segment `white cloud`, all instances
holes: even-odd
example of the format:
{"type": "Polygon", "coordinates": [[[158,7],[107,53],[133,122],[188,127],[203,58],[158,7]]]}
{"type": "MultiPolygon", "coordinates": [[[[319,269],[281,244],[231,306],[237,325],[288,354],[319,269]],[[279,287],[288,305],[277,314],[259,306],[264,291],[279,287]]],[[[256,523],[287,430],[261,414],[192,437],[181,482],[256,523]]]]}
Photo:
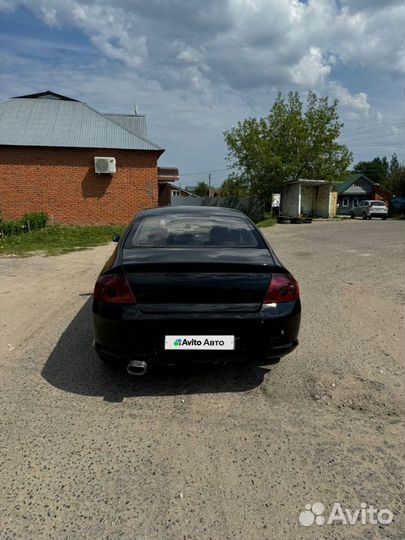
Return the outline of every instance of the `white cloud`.
{"type": "Polygon", "coordinates": [[[15,8],[15,2],[12,0],[0,0],[0,12],[2,11],[7,13],[13,11],[15,8]]]}
{"type": "Polygon", "coordinates": [[[366,92],[362,92],[351,94],[349,90],[336,81],[330,81],[328,86],[329,94],[333,97],[338,99],[341,106],[346,108],[354,112],[367,116],[370,110],[370,104],[368,101],[368,96],[366,92]]]}
{"type": "Polygon", "coordinates": [[[221,133],[246,116],[267,114],[277,90],[297,89],[302,93],[308,89],[339,98],[342,119],[353,129],[362,120],[378,119],[379,113],[390,118],[402,114],[402,102],[392,102],[392,89],[403,85],[398,76],[404,71],[403,25],[405,9],[401,0],[310,0],[303,2],[295,0],[6,0],[0,0],[0,10],[7,11],[22,5],[50,27],[76,29],[87,37],[93,54],[83,51],[83,61],[71,42],[60,49],[56,69],[49,69],[46,62],[47,55],[54,60],[51,44],[36,45],[34,39],[23,48],[10,39],[1,42],[7,50],[0,53],[0,74],[3,97],[49,89],[83,99],[98,108],[130,110],[134,100],[149,114],[149,124],[157,142],[167,147],[168,160],[188,169],[206,167],[207,158],[217,169],[226,153],[221,133]],[[76,64],[69,57],[78,54],[76,64]],[[380,85],[376,92],[376,80],[380,85]]]}
{"type": "Polygon", "coordinates": [[[405,68],[404,55],[404,34],[403,30],[405,19],[405,7],[402,3],[386,1],[373,9],[368,2],[362,2],[363,10],[353,12],[353,5],[360,6],[360,2],[347,2],[352,9],[345,8],[337,20],[337,30],[342,42],[334,44],[337,54],[343,64],[352,64],[361,66],[373,72],[382,72],[394,74],[402,74],[405,68]]]}
{"type": "Polygon", "coordinates": [[[58,24],[57,17],[57,13],[55,8],[45,6],[41,8],[41,12],[44,20],[49,26],[55,26],[58,24]]]}
{"type": "MultiPolygon", "coordinates": [[[[214,86],[219,82],[233,88],[253,88],[294,84],[314,87],[323,83],[337,63],[358,65],[393,73],[403,71],[403,33],[404,7],[398,2],[375,3],[374,9],[359,0],[345,0],[342,7],[330,0],[310,0],[306,3],[295,0],[231,0],[220,2],[213,0],[169,0],[80,0],[25,0],[23,4],[50,25],[72,24],[86,34],[94,45],[107,57],[124,63],[145,78],[158,80],[165,88],[181,83],[188,87],[202,89],[204,81],[214,86]]],[[[10,7],[8,0],[0,0],[0,6],[10,7]]]]}
{"type": "Polygon", "coordinates": [[[325,58],[324,60],[320,49],[316,47],[310,47],[310,48],[307,54],[301,58],[297,66],[292,69],[292,75],[293,73],[292,82],[310,87],[316,87],[322,84],[331,71],[331,66],[327,64],[325,58]]]}

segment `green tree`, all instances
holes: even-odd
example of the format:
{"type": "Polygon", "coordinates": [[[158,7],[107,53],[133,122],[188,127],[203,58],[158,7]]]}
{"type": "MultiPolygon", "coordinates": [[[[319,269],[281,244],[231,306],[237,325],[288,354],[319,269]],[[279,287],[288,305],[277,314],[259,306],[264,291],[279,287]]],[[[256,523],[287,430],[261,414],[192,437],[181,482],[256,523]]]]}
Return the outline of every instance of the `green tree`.
{"type": "Polygon", "coordinates": [[[384,156],[383,158],[377,157],[370,161],[361,161],[354,166],[353,171],[358,173],[362,173],[373,181],[384,185],[387,180],[390,173],[390,166],[386,157],[384,156]]]}
{"type": "Polygon", "coordinates": [[[225,141],[228,147],[228,159],[231,164],[233,182],[240,181],[250,194],[257,196],[268,203],[271,199],[271,194],[282,186],[285,181],[300,178],[315,178],[333,181],[342,177],[351,162],[352,156],[347,147],[337,142],[343,124],[339,120],[337,109],[338,104],[337,99],[330,105],[328,98],[318,98],[314,92],[309,91],[307,97],[305,110],[298,92],[290,92],[286,99],[279,93],[268,115],[263,118],[250,118],[238,123],[235,127],[224,133],[225,141]]]}
{"type": "Polygon", "coordinates": [[[202,181],[200,183],[199,181],[194,191],[194,194],[201,197],[207,197],[209,193],[209,187],[207,183],[202,181]]]}
{"type": "Polygon", "coordinates": [[[248,195],[248,190],[246,185],[241,179],[237,178],[230,177],[224,181],[220,189],[220,196],[225,197],[240,197],[248,195]]]}
{"type": "Polygon", "coordinates": [[[399,197],[405,197],[405,166],[398,163],[398,166],[389,177],[386,182],[385,187],[391,191],[395,195],[399,197]]]}
{"type": "Polygon", "coordinates": [[[391,157],[390,163],[389,166],[389,176],[391,176],[398,171],[401,167],[397,156],[395,152],[391,157]]]}

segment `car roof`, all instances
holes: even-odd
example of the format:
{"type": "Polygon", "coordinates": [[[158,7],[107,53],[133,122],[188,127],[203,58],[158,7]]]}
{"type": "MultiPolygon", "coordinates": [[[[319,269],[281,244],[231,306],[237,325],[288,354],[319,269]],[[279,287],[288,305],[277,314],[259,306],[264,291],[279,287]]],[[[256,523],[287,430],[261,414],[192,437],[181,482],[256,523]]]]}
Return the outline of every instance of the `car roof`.
{"type": "Polygon", "coordinates": [[[216,216],[220,215],[234,217],[238,216],[239,217],[246,218],[245,214],[237,209],[223,207],[201,206],[179,206],[177,207],[163,207],[147,209],[142,211],[136,215],[136,218],[150,216],[161,216],[177,214],[178,215],[199,215],[207,217],[210,216],[216,216]]]}

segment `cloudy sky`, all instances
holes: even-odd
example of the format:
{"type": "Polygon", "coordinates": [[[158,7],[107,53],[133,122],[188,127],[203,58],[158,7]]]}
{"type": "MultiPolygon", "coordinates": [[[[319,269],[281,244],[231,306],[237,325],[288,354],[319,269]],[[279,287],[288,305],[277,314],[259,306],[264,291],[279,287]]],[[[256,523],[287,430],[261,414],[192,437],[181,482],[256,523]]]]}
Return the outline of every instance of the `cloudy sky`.
{"type": "Polygon", "coordinates": [[[213,184],[218,185],[226,176],[226,148],[222,133],[243,118],[267,114],[277,91],[299,90],[303,95],[308,89],[339,99],[341,117],[345,124],[341,138],[354,153],[354,161],[395,153],[404,160],[404,35],[405,9],[402,0],[213,0],[11,0],[0,0],[0,99],[49,89],[81,100],[104,112],[132,112],[134,103],[147,115],[149,138],[167,149],[159,164],[178,166],[182,174],[182,185],[196,183],[212,171],[213,184]]]}

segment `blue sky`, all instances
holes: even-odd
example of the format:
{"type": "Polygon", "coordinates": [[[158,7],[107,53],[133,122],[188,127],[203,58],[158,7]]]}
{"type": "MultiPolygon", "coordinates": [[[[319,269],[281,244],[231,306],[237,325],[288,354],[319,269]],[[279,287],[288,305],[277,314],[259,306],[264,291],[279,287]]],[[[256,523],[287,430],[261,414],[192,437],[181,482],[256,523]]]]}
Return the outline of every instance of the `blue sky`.
{"type": "Polygon", "coordinates": [[[339,99],[341,118],[345,124],[341,138],[354,153],[354,162],[396,152],[400,159],[404,160],[404,35],[405,10],[402,1],[310,0],[304,3],[296,0],[141,0],[84,0],[80,2],[62,0],[0,0],[0,99],[49,89],[84,101],[104,112],[133,112],[134,102],[147,117],[149,137],[166,149],[159,164],[178,166],[182,174],[182,184],[192,184],[206,177],[212,171],[213,184],[218,185],[226,176],[226,147],[223,141],[223,132],[248,116],[266,115],[278,91],[299,90],[303,96],[308,89],[339,99]]]}

